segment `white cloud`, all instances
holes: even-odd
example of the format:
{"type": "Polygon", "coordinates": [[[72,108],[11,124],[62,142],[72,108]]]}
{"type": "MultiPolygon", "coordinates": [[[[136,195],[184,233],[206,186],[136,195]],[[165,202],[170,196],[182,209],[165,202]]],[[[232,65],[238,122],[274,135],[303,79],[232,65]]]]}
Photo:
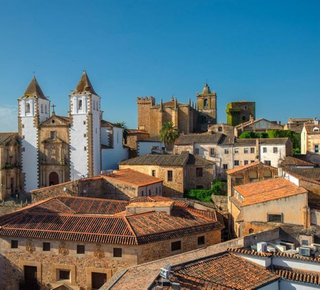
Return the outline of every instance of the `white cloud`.
{"type": "Polygon", "coordinates": [[[18,130],[18,117],[17,108],[12,106],[7,106],[3,107],[0,107],[0,132],[13,132],[11,131],[17,132],[18,130]]]}

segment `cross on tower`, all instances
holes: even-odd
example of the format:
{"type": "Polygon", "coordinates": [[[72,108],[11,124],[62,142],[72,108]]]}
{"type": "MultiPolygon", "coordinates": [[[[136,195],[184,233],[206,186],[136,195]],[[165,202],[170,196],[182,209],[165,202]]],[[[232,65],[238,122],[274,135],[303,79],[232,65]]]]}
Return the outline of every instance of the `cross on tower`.
{"type": "Polygon", "coordinates": [[[51,108],[52,106],[52,115],[56,115],[55,114],[54,108],[57,106],[53,104],[52,104],[51,108]]]}

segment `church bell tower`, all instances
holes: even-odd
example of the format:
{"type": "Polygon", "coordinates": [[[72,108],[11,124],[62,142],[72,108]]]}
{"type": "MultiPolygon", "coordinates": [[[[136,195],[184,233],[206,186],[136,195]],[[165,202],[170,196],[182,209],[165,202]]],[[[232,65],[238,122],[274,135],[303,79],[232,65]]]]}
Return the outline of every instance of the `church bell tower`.
{"type": "Polygon", "coordinates": [[[206,83],[203,89],[202,94],[197,93],[197,104],[198,112],[203,113],[201,114],[205,117],[208,124],[216,124],[217,122],[217,95],[215,91],[211,92],[210,88],[207,83],[206,83]]]}
{"type": "Polygon", "coordinates": [[[38,188],[39,184],[39,165],[38,150],[39,146],[38,142],[39,132],[39,127],[40,123],[49,118],[50,110],[50,102],[43,93],[34,75],[24,94],[18,101],[18,117],[19,135],[21,139],[21,156],[22,168],[23,184],[26,192],[38,188]]]}

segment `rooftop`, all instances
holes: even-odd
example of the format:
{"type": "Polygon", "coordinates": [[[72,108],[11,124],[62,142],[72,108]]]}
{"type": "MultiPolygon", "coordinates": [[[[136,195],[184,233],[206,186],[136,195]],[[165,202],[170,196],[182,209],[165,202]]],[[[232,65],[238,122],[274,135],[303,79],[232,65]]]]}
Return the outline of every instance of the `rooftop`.
{"type": "Polygon", "coordinates": [[[312,163],[298,158],[296,158],[292,156],[286,156],[282,162],[281,161],[281,166],[285,166],[283,167],[290,166],[314,166],[312,167],[316,166],[312,163]]]}
{"type": "Polygon", "coordinates": [[[139,214],[135,214],[128,216],[121,214],[130,202],[124,201],[110,200],[90,198],[63,196],[59,196],[47,199],[0,217],[0,235],[3,236],[34,238],[101,243],[106,243],[128,245],[137,245],[169,239],[179,236],[201,233],[217,229],[221,229],[222,225],[217,220],[216,213],[199,210],[186,206],[182,207],[175,204],[174,205],[170,215],[166,213],[151,211],[139,214]]]}
{"type": "Polygon", "coordinates": [[[233,169],[227,170],[227,174],[232,174],[240,172],[249,168],[251,168],[255,167],[259,165],[265,165],[263,164],[259,161],[256,161],[242,166],[237,167],[233,169]]]}
{"type": "Polygon", "coordinates": [[[247,138],[249,139],[236,139],[236,141],[234,144],[235,148],[237,146],[255,146],[258,139],[259,144],[262,145],[285,145],[289,139],[290,138],[261,138],[251,139],[247,138]]]}
{"type": "Polygon", "coordinates": [[[24,94],[21,98],[22,99],[31,98],[35,97],[47,100],[47,99],[41,89],[41,88],[36,79],[34,75],[24,94]]]}
{"type": "Polygon", "coordinates": [[[73,90],[72,95],[81,94],[93,94],[97,95],[93,88],[93,87],[90,81],[86,72],[87,71],[83,71],[82,75],[79,82],[76,87],[74,91],[73,90]]]}
{"type": "Polygon", "coordinates": [[[124,169],[120,170],[114,170],[113,173],[109,174],[105,174],[101,175],[104,179],[108,180],[112,180],[122,182],[133,185],[138,186],[143,186],[151,184],[158,183],[163,181],[163,179],[154,177],[146,174],[140,173],[140,172],[129,169],[124,169]]]}
{"type": "Polygon", "coordinates": [[[196,143],[203,143],[214,144],[218,144],[221,139],[223,135],[224,134],[187,134],[183,135],[183,134],[176,139],[175,144],[176,145],[190,145],[196,143]]]}
{"type": "Polygon", "coordinates": [[[16,132],[3,132],[5,133],[0,133],[0,145],[7,145],[7,143],[10,143],[13,137],[14,138],[18,133],[16,132]]]}
{"type": "Polygon", "coordinates": [[[234,189],[244,197],[244,201],[240,205],[245,206],[265,202],[287,197],[296,195],[301,194],[307,193],[307,190],[302,187],[297,186],[284,178],[277,178],[275,179],[271,179],[245,184],[246,185],[235,186],[234,189]]]}

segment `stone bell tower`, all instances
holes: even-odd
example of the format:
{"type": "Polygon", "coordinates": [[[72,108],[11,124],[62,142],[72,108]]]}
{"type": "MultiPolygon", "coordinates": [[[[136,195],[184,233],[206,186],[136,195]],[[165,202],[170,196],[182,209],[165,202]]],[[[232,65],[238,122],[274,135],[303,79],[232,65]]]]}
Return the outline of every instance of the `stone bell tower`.
{"type": "Polygon", "coordinates": [[[18,101],[18,119],[19,135],[21,139],[21,152],[22,174],[23,183],[25,191],[29,192],[30,190],[37,189],[39,185],[39,162],[38,153],[39,143],[38,145],[39,127],[40,123],[49,118],[50,110],[50,102],[43,93],[34,75],[24,94],[18,101]]]}
{"type": "Polygon", "coordinates": [[[206,118],[207,124],[216,124],[217,122],[217,95],[215,91],[211,92],[210,88],[207,83],[206,83],[201,94],[197,93],[197,106],[198,112],[202,113],[202,115],[206,118]]]}

